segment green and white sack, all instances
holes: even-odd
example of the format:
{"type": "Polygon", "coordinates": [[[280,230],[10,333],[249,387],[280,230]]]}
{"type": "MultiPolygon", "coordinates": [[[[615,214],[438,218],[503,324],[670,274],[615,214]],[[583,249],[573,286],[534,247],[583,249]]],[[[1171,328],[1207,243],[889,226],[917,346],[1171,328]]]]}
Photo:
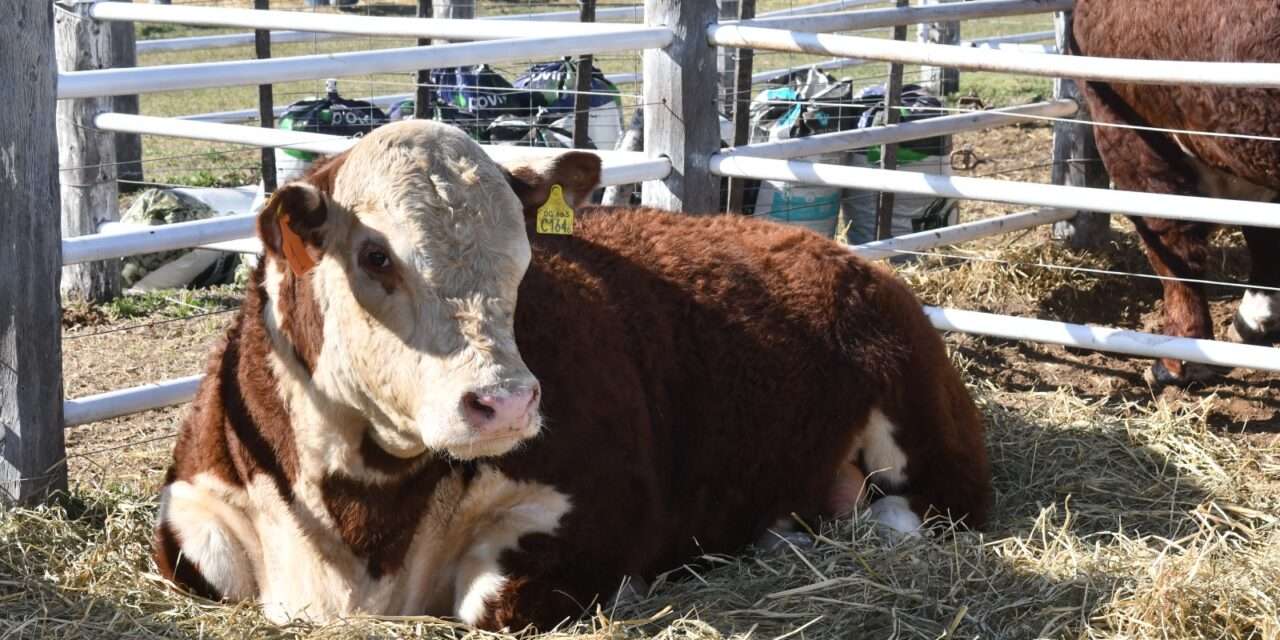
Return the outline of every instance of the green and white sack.
{"type": "MultiPolygon", "coordinates": [[[[934,196],[897,193],[894,199],[894,211],[891,226],[891,236],[898,236],[953,225],[958,222],[958,201],[951,199],[934,196]]],[[[875,241],[877,225],[877,192],[861,190],[850,190],[845,209],[848,228],[847,236],[849,244],[858,244],[875,241]]],[[[899,164],[896,170],[909,172],[944,175],[951,175],[950,159],[945,155],[926,155],[900,146],[897,156],[899,164]]],[[[851,166],[879,168],[879,147],[853,153],[851,166]]]]}

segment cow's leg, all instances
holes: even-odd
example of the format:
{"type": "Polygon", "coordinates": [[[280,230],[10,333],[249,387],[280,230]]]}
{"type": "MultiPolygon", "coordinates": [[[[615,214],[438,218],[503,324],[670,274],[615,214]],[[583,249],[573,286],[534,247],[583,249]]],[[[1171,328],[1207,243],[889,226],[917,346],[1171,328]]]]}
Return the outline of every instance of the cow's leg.
{"type": "MultiPolygon", "coordinates": [[[[1167,336],[1213,339],[1213,328],[1206,294],[1202,285],[1186,281],[1204,279],[1208,253],[1208,235],[1211,230],[1210,225],[1160,219],[1133,218],[1134,223],[1142,240],[1148,258],[1156,274],[1168,278],[1162,281],[1164,306],[1163,331],[1167,336]]],[[[1148,382],[1159,385],[1172,384],[1183,385],[1208,380],[1215,375],[1213,369],[1205,365],[1162,358],[1154,364],[1148,374],[1148,382]]]]}
{"type": "Polygon", "coordinates": [[[568,545],[563,538],[546,536],[524,539],[521,551],[504,554],[502,567],[484,571],[469,581],[460,575],[458,617],[468,623],[485,630],[518,632],[532,626],[545,633],[560,624],[573,621],[587,611],[640,597],[639,590],[631,586],[638,582],[633,573],[618,569],[616,560],[619,553],[615,548],[612,558],[568,545]],[[608,576],[619,576],[617,581],[603,579],[608,576]]]}
{"type": "MultiPolygon", "coordinates": [[[[800,547],[811,547],[814,543],[814,539],[806,533],[799,530],[793,518],[780,518],[764,532],[756,542],[756,546],[766,551],[773,551],[785,545],[800,547]]],[[[844,513],[842,512],[833,510],[833,513],[844,513]]]]}
{"type": "MultiPolygon", "coordinates": [[[[1183,195],[1198,195],[1200,178],[1196,169],[1175,140],[1160,132],[1128,128],[1100,126],[1094,129],[1098,150],[1117,189],[1183,195]]],[[[1157,274],[1170,278],[1202,278],[1205,272],[1209,225],[1152,218],[1131,218],[1140,234],[1148,258],[1157,274]]],[[[1204,292],[1200,285],[1164,279],[1164,333],[1171,336],[1212,338],[1212,325],[1204,292]]],[[[1150,124],[1131,108],[1124,98],[1108,85],[1089,82],[1082,86],[1092,117],[1100,123],[1143,125],[1150,124]]],[[[1167,359],[1156,361],[1148,374],[1148,381],[1155,383],[1189,384],[1213,375],[1208,367],[1167,359]]]]}
{"type": "Polygon", "coordinates": [[[208,599],[236,601],[254,597],[257,590],[252,560],[245,549],[246,536],[252,536],[249,523],[240,511],[212,493],[184,481],[177,481],[166,486],[162,492],[154,545],[154,558],[162,575],[181,588],[208,599]]]}
{"type": "Polygon", "coordinates": [[[908,456],[895,438],[901,429],[880,408],[871,410],[862,429],[855,439],[843,465],[838,468],[827,498],[827,510],[837,516],[853,513],[870,503],[868,511],[873,520],[893,532],[915,536],[922,524],[921,514],[914,511],[905,494],[911,490],[907,474],[908,456]]]}
{"type": "MultiPolygon", "coordinates": [[[[1236,341],[1252,344],[1268,344],[1280,340],[1280,291],[1249,290],[1244,295],[1233,319],[1230,338],[1236,341]]],[[[1280,229],[1253,227],[1244,227],[1243,231],[1251,256],[1250,284],[1268,287],[1280,287],[1280,229]]]]}

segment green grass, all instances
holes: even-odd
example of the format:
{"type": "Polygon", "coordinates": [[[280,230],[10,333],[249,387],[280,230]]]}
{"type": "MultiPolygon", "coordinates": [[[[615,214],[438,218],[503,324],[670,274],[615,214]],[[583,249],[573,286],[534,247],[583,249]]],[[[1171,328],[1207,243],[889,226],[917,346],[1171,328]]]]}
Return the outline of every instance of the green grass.
{"type": "Polygon", "coordinates": [[[165,290],[126,294],[101,306],[111,320],[118,320],[145,317],[174,318],[186,318],[226,309],[238,306],[239,301],[233,289],[229,287],[213,287],[197,290],[165,290]]]}

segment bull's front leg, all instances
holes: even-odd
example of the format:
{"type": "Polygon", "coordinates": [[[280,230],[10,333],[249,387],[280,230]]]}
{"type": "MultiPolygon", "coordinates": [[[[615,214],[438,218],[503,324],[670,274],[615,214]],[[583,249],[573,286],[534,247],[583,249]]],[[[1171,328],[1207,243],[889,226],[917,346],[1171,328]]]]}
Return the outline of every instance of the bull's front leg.
{"type": "MultiPolygon", "coordinates": [[[[1214,331],[1206,294],[1203,285],[1191,281],[1205,278],[1210,225],[1159,219],[1132,218],[1155,273],[1166,278],[1162,280],[1164,309],[1163,331],[1167,335],[1192,338],[1213,339],[1214,331]]],[[[1162,358],[1152,366],[1147,380],[1155,385],[1174,384],[1184,385],[1208,380],[1215,376],[1215,371],[1206,365],[1162,358]]]]}
{"type": "Polygon", "coordinates": [[[254,598],[258,590],[250,549],[256,548],[251,524],[240,509],[228,503],[213,492],[184,481],[176,481],[167,485],[162,492],[153,551],[155,561],[162,575],[177,586],[207,599],[234,601],[254,598]]]}

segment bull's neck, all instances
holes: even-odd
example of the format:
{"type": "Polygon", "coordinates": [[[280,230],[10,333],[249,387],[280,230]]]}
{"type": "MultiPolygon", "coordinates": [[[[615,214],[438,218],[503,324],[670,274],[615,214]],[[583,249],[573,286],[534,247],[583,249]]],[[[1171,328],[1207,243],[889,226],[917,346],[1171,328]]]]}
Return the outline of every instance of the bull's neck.
{"type": "Polygon", "coordinates": [[[300,473],[306,481],[317,482],[337,474],[363,481],[384,483],[412,475],[432,460],[428,454],[412,460],[395,458],[376,445],[368,435],[369,422],[358,410],[329,397],[315,385],[314,376],[324,340],[323,319],[309,278],[297,276],[272,259],[260,271],[258,316],[270,345],[267,362],[275,380],[274,391],[287,415],[299,454],[300,473]]]}

